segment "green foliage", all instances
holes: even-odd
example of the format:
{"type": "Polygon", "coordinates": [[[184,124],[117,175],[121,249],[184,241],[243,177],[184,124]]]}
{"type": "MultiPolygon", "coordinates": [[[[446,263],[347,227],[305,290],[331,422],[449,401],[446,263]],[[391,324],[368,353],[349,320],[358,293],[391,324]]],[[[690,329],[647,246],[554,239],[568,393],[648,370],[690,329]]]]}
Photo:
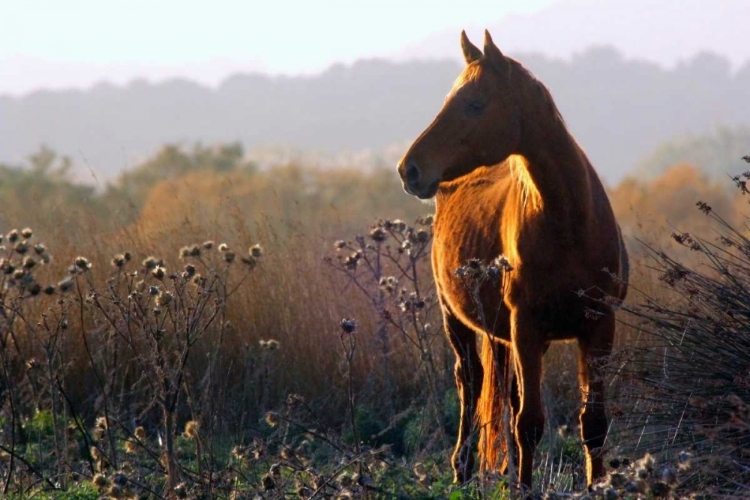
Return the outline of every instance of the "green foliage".
{"type": "Polygon", "coordinates": [[[89,483],[82,483],[76,485],[65,491],[43,492],[35,495],[34,498],[41,500],[97,500],[100,496],[96,488],[89,483]]]}
{"type": "Polygon", "coordinates": [[[54,432],[54,424],[52,410],[44,409],[46,410],[37,410],[31,419],[26,423],[25,428],[29,435],[30,439],[35,440],[47,437],[52,436],[54,432]]]}

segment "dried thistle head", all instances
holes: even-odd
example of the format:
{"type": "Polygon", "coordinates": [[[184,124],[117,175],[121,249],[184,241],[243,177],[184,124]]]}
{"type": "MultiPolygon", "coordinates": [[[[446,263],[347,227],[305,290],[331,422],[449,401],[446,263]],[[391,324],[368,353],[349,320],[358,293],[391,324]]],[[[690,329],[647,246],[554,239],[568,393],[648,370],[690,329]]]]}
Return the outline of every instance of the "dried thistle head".
{"type": "Polygon", "coordinates": [[[249,248],[249,255],[256,259],[260,258],[263,254],[263,250],[260,244],[256,244],[249,248]]]}
{"type": "Polygon", "coordinates": [[[211,250],[214,246],[214,241],[212,240],[205,240],[202,245],[204,249],[209,250],[211,250]]]}
{"type": "Polygon", "coordinates": [[[7,235],[6,237],[9,243],[15,243],[19,238],[19,231],[16,229],[12,229],[7,235]]]}
{"type": "Polygon", "coordinates": [[[156,258],[152,256],[147,256],[142,262],[143,267],[144,267],[148,270],[154,269],[157,265],[157,261],[158,262],[156,258]]]}
{"type": "Polygon", "coordinates": [[[189,439],[195,439],[198,437],[199,425],[198,421],[191,420],[186,422],[184,431],[183,436],[189,439]]]}
{"type": "Polygon", "coordinates": [[[271,427],[275,427],[278,423],[279,421],[279,417],[278,413],[273,411],[270,411],[266,413],[265,418],[266,423],[271,427]]]}
{"type": "Polygon", "coordinates": [[[168,291],[162,291],[156,298],[156,302],[157,306],[161,307],[165,307],[169,305],[172,301],[173,297],[172,293],[168,291]]]}
{"type": "Polygon", "coordinates": [[[233,263],[236,257],[235,253],[228,250],[223,251],[223,260],[228,263],[233,263]]]}
{"type": "Polygon", "coordinates": [[[341,330],[345,333],[350,334],[354,333],[357,327],[357,323],[355,319],[347,318],[341,319],[340,326],[341,330]]]}
{"type": "Polygon", "coordinates": [[[173,490],[177,498],[187,498],[187,487],[184,482],[176,485],[173,490]]]}
{"type": "Polygon", "coordinates": [[[225,243],[221,243],[220,245],[219,243],[218,250],[221,252],[225,252],[229,250],[229,248],[227,244],[225,243]]]}
{"type": "Polygon", "coordinates": [[[66,277],[58,283],[57,288],[62,292],[66,292],[72,289],[73,285],[73,281],[71,277],[66,277]]]}
{"type": "Polygon", "coordinates": [[[27,227],[21,230],[21,234],[24,239],[30,239],[33,235],[33,231],[31,228],[27,227]]]}
{"type": "Polygon", "coordinates": [[[381,227],[374,227],[370,232],[369,237],[374,241],[379,243],[385,241],[388,235],[385,230],[381,227]]]}
{"type": "Polygon", "coordinates": [[[146,432],[144,427],[140,426],[139,426],[135,428],[134,434],[140,441],[144,441],[146,438],[146,432]]]}
{"type": "Polygon", "coordinates": [[[112,258],[111,262],[112,266],[118,269],[122,268],[125,265],[126,261],[124,254],[117,254],[112,258]]]}
{"type": "Polygon", "coordinates": [[[96,473],[92,479],[92,483],[98,488],[103,488],[109,485],[109,480],[103,474],[99,473],[96,473]]]}
{"type": "Polygon", "coordinates": [[[75,268],[81,271],[85,271],[89,270],[92,266],[92,265],[88,260],[88,259],[82,256],[77,256],[74,262],[74,264],[75,268]]]}
{"type": "Polygon", "coordinates": [[[159,280],[163,280],[166,274],[166,269],[160,265],[158,265],[152,269],[151,273],[153,277],[159,280]]]}
{"type": "Polygon", "coordinates": [[[122,472],[116,472],[112,477],[112,482],[117,485],[123,487],[127,485],[128,481],[128,477],[122,472]]]}
{"type": "MultiPolygon", "coordinates": [[[[257,265],[257,259],[250,255],[247,256],[243,256],[241,259],[241,262],[248,266],[251,270],[252,269],[257,265]]],[[[226,252],[224,255],[227,256],[226,252]]]]}

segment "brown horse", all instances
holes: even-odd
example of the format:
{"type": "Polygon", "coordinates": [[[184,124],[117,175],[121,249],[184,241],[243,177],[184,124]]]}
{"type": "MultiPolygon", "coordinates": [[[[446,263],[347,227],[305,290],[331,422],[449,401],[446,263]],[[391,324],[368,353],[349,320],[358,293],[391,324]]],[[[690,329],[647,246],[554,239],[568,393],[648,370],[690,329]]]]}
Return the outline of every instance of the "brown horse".
{"type": "Polygon", "coordinates": [[[580,418],[588,485],[604,474],[603,450],[608,424],[603,403],[603,381],[599,372],[602,359],[611,353],[615,328],[613,304],[625,298],[628,269],[627,253],[605,190],[582,149],[568,131],[547,88],[516,61],[504,56],[485,31],[484,52],[473,45],[462,31],[461,42],[466,65],[433,123],[420,135],[397,166],[406,191],[421,199],[436,198],[432,263],[447,335],[456,354],[455,375],[461,406],[460,426],[452,463],[457,483],[469,479],[473,470],[472,432],[476,422],[480,431],[479,453],[483,469],[499,467],[517,464],[520,485],[531,487],[533,455],[544,428],[541,388],[543,355],[552,341],[577,340],[580,349],[578,371],[583,402],[580,418]],[[502,254],[507,260],[502,287],[488,280],[473,292],[455,272],[471,258],[489,262],[502,254]],[[508,418],[510,433],[503,433],[503,394],[509,394],[508,418]],[[517,455],[511,462],[503,435],[512,433],[517,455]],[[483,337],[481,354],[477,351],[476,336],[483,337]]]}

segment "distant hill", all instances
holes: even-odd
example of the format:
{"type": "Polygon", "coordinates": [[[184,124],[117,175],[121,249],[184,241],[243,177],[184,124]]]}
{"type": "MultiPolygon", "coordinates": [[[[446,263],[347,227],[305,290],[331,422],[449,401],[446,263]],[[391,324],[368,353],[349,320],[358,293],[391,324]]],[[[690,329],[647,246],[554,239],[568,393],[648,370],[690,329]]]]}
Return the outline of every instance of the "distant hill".
{"type": "MultiPolygon", "coordinates": [[[[314,77],[271,77],[260,74],[240,74],[230,77],[215,91],[181,79],[152,85],[140,80],[120,88],[103,83],[85,91],[37,92],[21,97],[0,96],[0,162],[16,163],[45,144],[102,178],[111,178],[117,171],[154,152],[163,142],[214,142],[241,141],[247,148],[274,145],[332,151],[370,148],[377,150],[415,138],[435,115],[461,66],[453,60],[395,63],[382,60],[363,60],[349,66],[337,65],[314,77]]],[[[615,49],[594,47],[566,62],[532,54],[514,54],[549,86],[568,124],[607,182],[615,183],[643,157],[665,141],[688,134],[708,134],[718,126],[750,125],[750,63],[732,74],[728,60],[704,53],[670,71],[653,64],[625,59],[615,49]]]]}

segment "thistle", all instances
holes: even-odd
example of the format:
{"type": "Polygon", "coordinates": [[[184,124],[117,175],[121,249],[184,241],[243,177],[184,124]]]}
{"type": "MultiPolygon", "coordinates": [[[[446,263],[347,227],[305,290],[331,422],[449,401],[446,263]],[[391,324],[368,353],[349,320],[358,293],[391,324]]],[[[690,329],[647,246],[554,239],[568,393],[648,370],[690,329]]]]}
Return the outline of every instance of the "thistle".
{"type": "Polygon", "coordinates": [[[86,271],[92,267],[92,264],[85,257],[79,256],[75,258],[74,264],[75,268],[82,271],[86,271]]]}

